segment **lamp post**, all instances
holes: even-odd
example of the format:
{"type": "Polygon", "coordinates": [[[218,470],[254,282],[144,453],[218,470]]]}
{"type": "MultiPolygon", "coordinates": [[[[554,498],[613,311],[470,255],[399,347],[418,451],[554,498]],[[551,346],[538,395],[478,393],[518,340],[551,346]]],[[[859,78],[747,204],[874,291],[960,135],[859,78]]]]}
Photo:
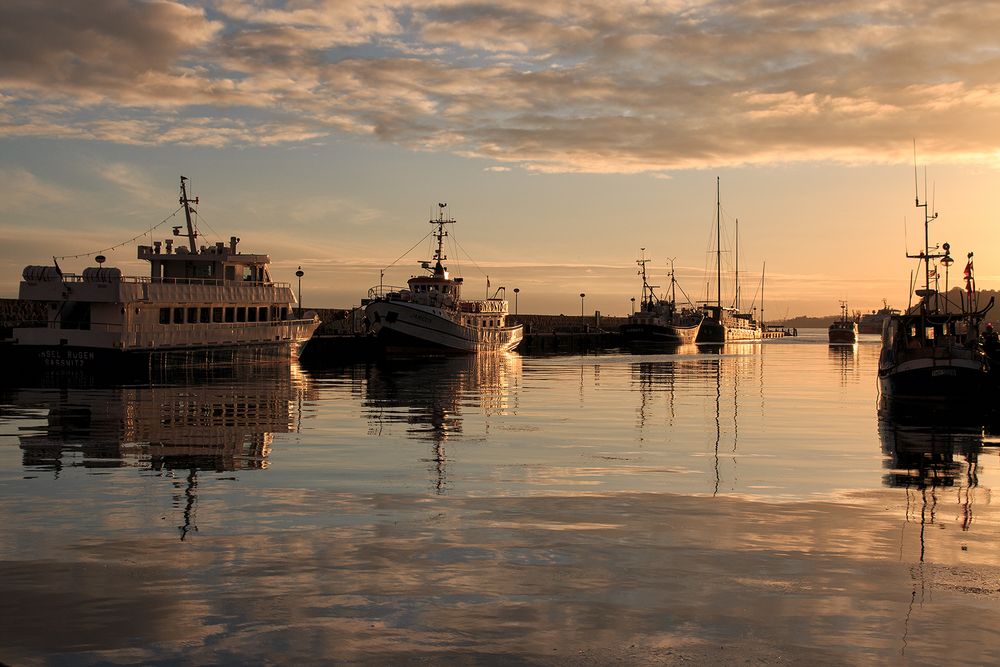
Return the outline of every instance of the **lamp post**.
{"type": "Polygon", "coordinates": [[[631,300],[631,312],[633,316],[635,312],[635,301],[636,301],[635,297],[631,297],[630,302],[631,300]]]}
{"type": "Polygon", "coordinates": [[[585,293],[580,293],[581,303],[581,317],[584,317],[584,303],[585,293]]]}
{"type": "Polygon", "coordinates": [[[301,319],[302,313],[301,285],[301,284],[304,273],[300,265],[295,274],[298,279],[298,306],[299,316],[301,319]]]}
{"type": "Polygon", "coordinates": [[[520,289],[515,287],[513,291],[515,295],[515,317],[518,313],[518,296],[520,289]]]}

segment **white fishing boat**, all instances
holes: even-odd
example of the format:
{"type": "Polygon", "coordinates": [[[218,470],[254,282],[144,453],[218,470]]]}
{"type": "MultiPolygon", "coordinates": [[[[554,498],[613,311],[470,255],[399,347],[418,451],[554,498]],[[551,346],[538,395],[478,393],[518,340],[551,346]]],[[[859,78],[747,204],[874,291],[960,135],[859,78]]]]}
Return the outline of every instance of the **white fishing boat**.
{"type": "Polygon", "coordinates": [[[445,226],[456,222],[445,215],[446,204],[439,204],[439,216],[429,221],[435,228],[433,234],[438,244],[432,260],[420,262],[429,275],[410,277],[406,287],[378,286],[372,288],[364,302],[366,322],[371,334],[376,336],[388,353],[458,353],[503,352],[514,350],[523,338],[523,326],[507,324],[508,302],[499,296],[504,288],[498,288],[492,297],[479,300],[463,300],[460,293],[464,278],[451,276],[443,262],[447,259],[444,253],[445,226]]]}
{"type": "MultiPolygon", "coordinates": [[[[174,239],[138,246],[138,259],[150,262],[150,276],[125,276],[120,269],[104,266],[105,257],[96,255],[98,266],[85,268],[80,275],[64,273],[58,265],[25,267],[19,289],[19,299],[45,303],[47,320],[14,329],[9,355],[16,364],[51,369],[106,372],[162,366],[255,362],[296,357],[320,323],[315,313],[296,314],[296,301],[290,284],[272,281],[268,267],[271,258],[265,254],[244,254],[237,250],[239,239],[233,235],[228,244],[196,245],[199,234],[193,219],[198,200],[187,197],[186,178],[180,177],[180,204],[185,213],[187,245],[174,245],[174,239]]],[[[182,236],[180,225],[175,227],[173,236],[182,236]]]]}
{"type": "Polygon", "coordinates": [[[655,292],[657,286],[649,284],[645,265],[649,260],[643,257],[636,261],[639,266],[643,284],[639,311],[630,315],[627,323],[620,325],[619,330],[625,344],[632,348],[641,350],[675,346],[694,343],[704,317],[703,313],[693,307],[685,308],[677,308],[676,297],[676,282],[672,265],[670,274],[671,288],[669,300],[657,296],[655,292]]]}
{"type": "Polygon", "coordinates": [[[889,307],[886,300],[883,298],[883,308],[862,315],[858,323],[858,327],[859,333],[866,334],[881,334],[884,322],[891,316],[901,314],[899,309],[889,307]]]}
{"type": "Polygon", "coordinates": [[[697,335],[696,343],[717,344],[760,341],[763,336],[761,324],[754,318],[753,313],[745,313],[740,310],[739,301],[738,234],[736,241],[736,302],[734,306],[728,307],[722,305],[721,284],[722,280],[721,269],[721,200],[719,182],[717,177],[716,238],[716,276],[717,298],[715,304],[707,303],[703,305],[705,316],[697,335]]]}

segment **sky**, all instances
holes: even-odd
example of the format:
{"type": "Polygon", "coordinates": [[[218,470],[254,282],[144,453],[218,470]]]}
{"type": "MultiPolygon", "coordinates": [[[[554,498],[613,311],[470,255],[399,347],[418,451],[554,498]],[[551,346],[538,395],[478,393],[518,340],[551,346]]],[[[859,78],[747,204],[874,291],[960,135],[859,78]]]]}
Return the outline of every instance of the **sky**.
{"type": "Polygon", "coordinates": [[[923,243],[923,212],[913,204],[917,195],[940,215],[930,225],[931,245],[948,241],[955,257],[948,286],[959,284],[967,253],[974,250],[977,286],[1000,289],[1000,231],[992,218],[1000,164],[1000,3],[893,0],[774,1],[618,0],[361,2],[352,0],[235,1],[3,0],[0,17],[0,297],[15,297],[23,266],[58,261],[64,271],[80,273],[100,252],[129,275],[146,273],[134,246],[171,235],[181,174],[190,178],[203,242],[241,237],[241,250],[271,255],[273,278],[294,284],[300,266],[304,307],[354,307],[380,279],[401,286],[431,254],[426,237],[440,202],[457,221],[449,238],[448,266],[465,280],[465,297],[481,297],[503,285],[522,313],[627,314],[642,290],[635,260],[646,256],[653,283],[665,289],[671,259],[682,291],[696,301],[713,293],[717,182],[721,201],[724,301],[733,302],[737,226],[741,306],[765,307],[765,318],[836,314],[843,299],[856,311],[908,303],[910,279],[923,243]]]}

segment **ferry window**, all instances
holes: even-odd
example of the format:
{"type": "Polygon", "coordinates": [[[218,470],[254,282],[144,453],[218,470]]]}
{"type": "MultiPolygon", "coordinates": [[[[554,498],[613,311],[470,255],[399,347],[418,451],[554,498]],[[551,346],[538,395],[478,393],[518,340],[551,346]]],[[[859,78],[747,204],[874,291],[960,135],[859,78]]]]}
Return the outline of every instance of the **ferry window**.
{"type": "Polygon", "coordinates": [[[449,293],[450,289],[450,287],[446,285],[444,286],[443,287],[443,291],[445,294],[449,293]]]}
{"type": "Polygon", "coordinates": [[[212,322],[219,323],[223,322],[223,307],[213,307],[212,310],[212,322]]]}
{"type": "Polygon", "coordinates": [[[253,272],[252,267],[244,266],[242,269],[242,279],[245,281],[253,281],[253,272]]]}
{"type": "Polygon", "coordinates": [[[173,308],[173,324],[182,324],[184,321],[184,308],[173,308]]]}
{"type": "Polygon", "coordinates": [[[268,320],[268,307],[260,307],[259,310],[258,320],[263,322],[268,320]]]}
{"type": "Polygon", "coordinates": [[[204,262],[203,263],[197,264],[195,268],[195,276],[201,278],[211,278],[213,274],[214,263],[204,262]]]}
{"type": "Polygon", "coordinates": [[[235,266],[225,266],[225,280],[231,281],[235,280],[235,266]]]}
{"type": "Polygon", "coordinates": [[[159,308],[159,324],[170,324],[170,308],[159,308]]]}
{"type": "Polygon", "coordinates": [[[210,323],[210,308],[206,307],[201,307],[199,314],[199,323],[210,323]]]}
{"type": "Polygon", "coordinates": [[[284,320],[288,319],[288,308],[286,307],[282,307],[281,310],[281,319],[284,320]]]}
{"type": "Polygon", "coordinates": [[[925,340],[935,340],[935,331],[934,327],[925,327],[925,340]]]}
{"type": "Polygon", "coordinates": [[[257,322],[257,313],[258,311],[256,307],[249,307],[247,310],[247,321],[252,322],[257,322]]]}
{"type": "Polygon", "coordinates": [[[196,323],[198,320],[198,309],[190,306],[187,310],[187,316],[186,321],[189,323],[196,323]]]}
{"type": "Polygon", "coordinates": [[[236,311],[236,322],[246,322],[246,307],[238,307],[236,311]]]}
{"type": "Polygon", "coordinates": [[[235,321],[235,307],[225,307],[225,322],[230,323],[235,321]]]}

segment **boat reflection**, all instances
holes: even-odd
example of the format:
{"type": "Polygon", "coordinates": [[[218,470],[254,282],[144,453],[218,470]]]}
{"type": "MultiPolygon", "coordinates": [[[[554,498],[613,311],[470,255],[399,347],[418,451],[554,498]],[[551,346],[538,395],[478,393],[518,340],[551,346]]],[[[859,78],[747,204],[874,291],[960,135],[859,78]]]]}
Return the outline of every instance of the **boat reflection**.
{"type": "Polygon", "coordinates": [[[447,486],[447,457],[445,445],[448,441],[463,437],[463,411],[469,408],[480,412],[488,429],[490,416],[516,412],[522,367],[520,355],[505,353],[428,359],[392,360],[369,366],[366,377],[364,407],[369,425],[369,433],[380,436],[389,435],[395,423],[404,425],[407,439],[432,442],[432,450],[429,462],[436,492],[443,493],[447,486]]]}
{"type": "Polygon", "coordinates": [[[58,472],[65,466],[100,468],[133,466],[155,470],[176,469],[211,470],[216,472],[267,468],[273,434],[293,430],[296,413],[309,384],[296,365],[282,364],[254,370],[228,372],[220,376],[205,375],[194,383],[187,375],[179,383],[82,389],[24,389],[13,392],[12,403],[22,408],[41,410],[46,414],[43,423],[19,436],[24,467],[58,472]]]}
{"type": "Polygon", "coordinates": [[[861,373],[859,364],[858,345],[856,342],[852,344],[837,344],[831,343],[828,347],[828,356],[831,361],[839,371],[840,375],[841,385],[845,385],[850,384],[852,379],[857,380],[861,373]]]}

